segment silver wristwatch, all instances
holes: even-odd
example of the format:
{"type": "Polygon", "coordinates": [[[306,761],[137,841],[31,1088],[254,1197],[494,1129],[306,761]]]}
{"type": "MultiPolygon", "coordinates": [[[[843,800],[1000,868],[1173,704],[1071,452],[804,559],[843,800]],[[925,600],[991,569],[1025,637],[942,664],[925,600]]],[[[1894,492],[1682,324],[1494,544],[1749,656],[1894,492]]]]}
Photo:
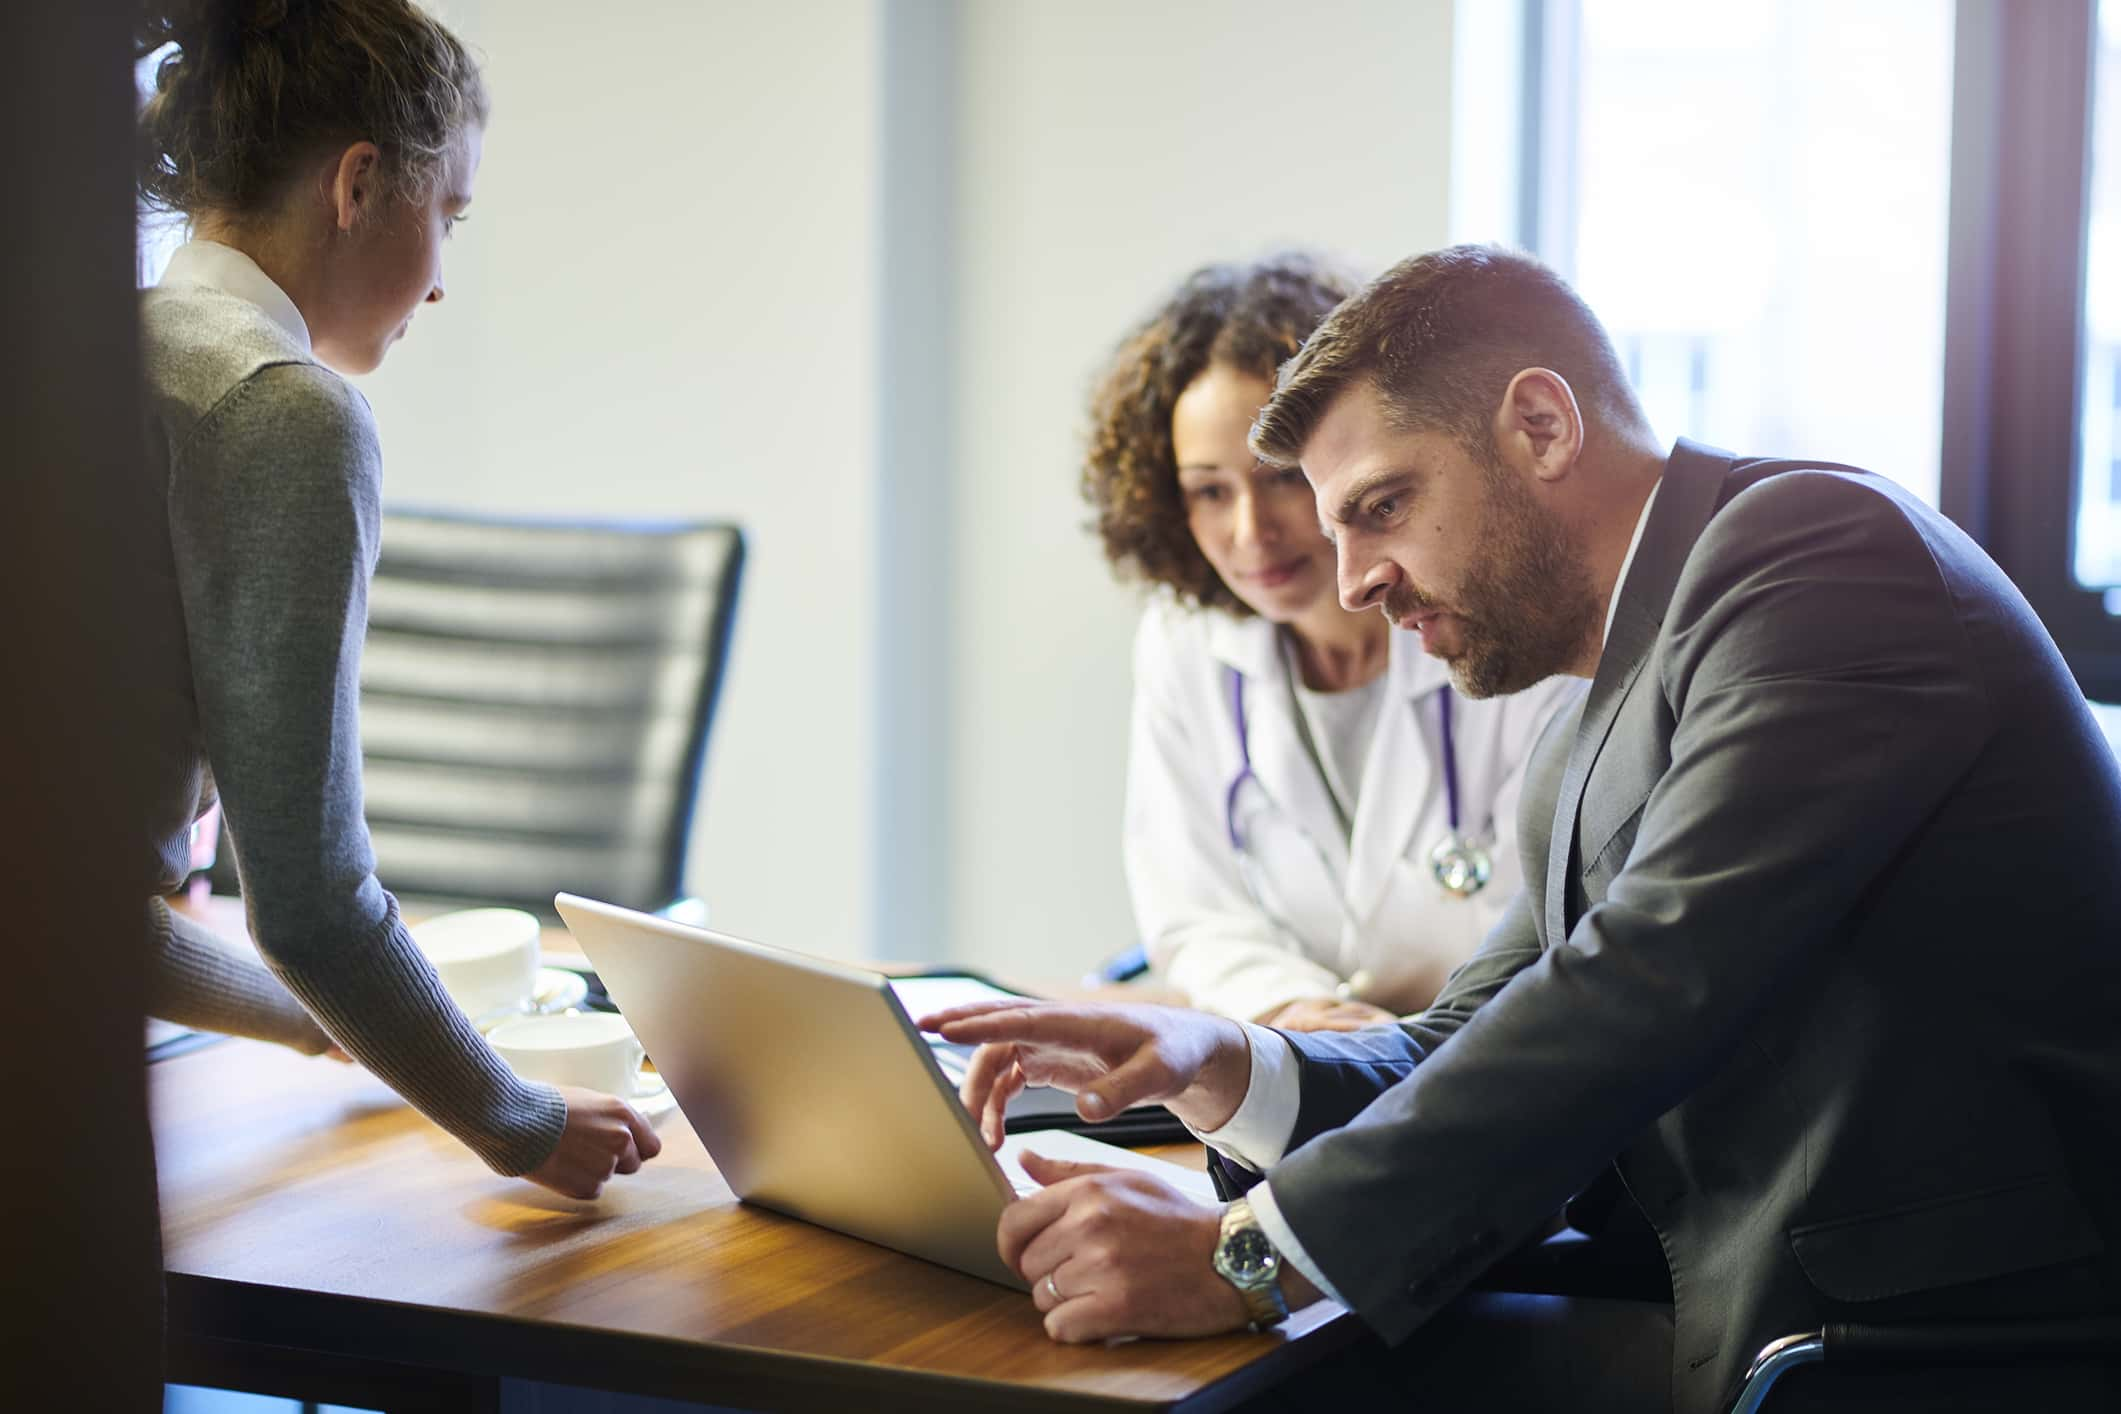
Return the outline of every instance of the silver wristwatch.
{"type": "Polygon", "coordinates": [[[1248,1201],[1240,1196],[1225,1208],[1213,1260],[1214,1270],[1237,1290],[1244,1302],[1252,1330],[1259,1330],[1278,1324],[1288,1317],[1288,1306],[1279,1286],[1281,1257],[1251,1211],[1248,1201]]]}

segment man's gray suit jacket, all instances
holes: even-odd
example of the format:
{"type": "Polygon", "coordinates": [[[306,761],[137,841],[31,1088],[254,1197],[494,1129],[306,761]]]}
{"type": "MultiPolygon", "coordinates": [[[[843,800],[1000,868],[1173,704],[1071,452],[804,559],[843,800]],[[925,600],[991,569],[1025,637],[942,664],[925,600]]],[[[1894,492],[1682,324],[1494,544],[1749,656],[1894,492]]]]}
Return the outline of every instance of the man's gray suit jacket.
{"type": "Polygon", "coordinates": [[[1405,1336],[1611,1164],[1663,1244],[1675,1296],[1674,1409],[1719,1409],[1767,1340],[1828,1321],[2026,1312],[2112,1309],[2121,1175],[2121,773],[2051,639],[2003,573],[1956,527],[1887,481],[1850,470],[1738,459],[1681,441],[1670,458],[1581,713],[1560,716],[1536,752],[1519,825],[1529,890],[1427,1012],[1394,1029],[1288,1036],[1300,1059],[1303,1104],[1290,1154],[1267,1175],[1283,1215],[1326,1275],[1388,1342],[1405,1336]]]}

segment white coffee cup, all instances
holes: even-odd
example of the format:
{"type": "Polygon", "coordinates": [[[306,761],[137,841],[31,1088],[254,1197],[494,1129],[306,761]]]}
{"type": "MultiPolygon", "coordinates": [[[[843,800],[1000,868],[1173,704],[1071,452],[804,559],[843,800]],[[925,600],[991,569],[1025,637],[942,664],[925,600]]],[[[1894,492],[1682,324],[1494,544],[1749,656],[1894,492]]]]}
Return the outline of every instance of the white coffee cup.
{"type": "Polygon", "coordinates": [[[448,993],[474,1022],[528,1009],[536,992],[540,957],[539,939],[541,926],[535,914],[513,908],[481,908],[441,914],[418,923],[409,930],[415,943],[428,956],[448,993]]]}
{"type": "Polygon", "coordinates": [[[643,1098],[659,1094],[665,1086],[659,1077],[640,1073],[645,1053],[624,1017],[608,1012],[584,1012],[545,1016],[528,1016],[508,1019],[488,1034],[488,1041],[521,1078],[557,1085],[577,1086],[626,1098],[643,1098]]]}

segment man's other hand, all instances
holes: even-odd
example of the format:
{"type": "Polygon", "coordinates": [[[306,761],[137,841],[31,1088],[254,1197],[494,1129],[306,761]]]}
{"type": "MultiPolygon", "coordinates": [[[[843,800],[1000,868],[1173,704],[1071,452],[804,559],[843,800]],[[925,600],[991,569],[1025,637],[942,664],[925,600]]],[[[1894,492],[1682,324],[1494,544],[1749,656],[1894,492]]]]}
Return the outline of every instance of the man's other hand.
{"type": "Polygon", "coordinates": [[[1022,1157],[1025,1170],[1045,1187],[1008,1205],[998,1228],[998,1246],[1003,1260],[1026,1279],[1051,1339],[1072,1344],[1129,1336],[1178,1337],[1211,1335],[1244,1328],[1249,1322],[1242,1297],[1212,1267],[1220,1229],[1220,1210],[1201,1206],[1155,1176],[1138,1171],[1049,1159],[1027,1151],[1022,1157]]]}

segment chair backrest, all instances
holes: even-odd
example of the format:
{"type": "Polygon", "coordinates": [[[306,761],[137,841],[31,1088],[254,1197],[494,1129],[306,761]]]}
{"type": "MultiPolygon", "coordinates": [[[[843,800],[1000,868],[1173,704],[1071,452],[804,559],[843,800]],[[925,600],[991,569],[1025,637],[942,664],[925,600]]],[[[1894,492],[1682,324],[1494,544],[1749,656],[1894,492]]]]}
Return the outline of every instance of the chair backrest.
{"type": "Polygon", "coordinates": [[[731,632],[745,550],[741,530],[726,524],[638,525],[485,520],[457,515],[395,511],[385,514],[361,678],[365,800],[381,881],[396,893],[424,900],[514,904],[551,918],[552,893],[564,888],[640,909],[657,909],[681,894],[686,847],[731,632]]]}

